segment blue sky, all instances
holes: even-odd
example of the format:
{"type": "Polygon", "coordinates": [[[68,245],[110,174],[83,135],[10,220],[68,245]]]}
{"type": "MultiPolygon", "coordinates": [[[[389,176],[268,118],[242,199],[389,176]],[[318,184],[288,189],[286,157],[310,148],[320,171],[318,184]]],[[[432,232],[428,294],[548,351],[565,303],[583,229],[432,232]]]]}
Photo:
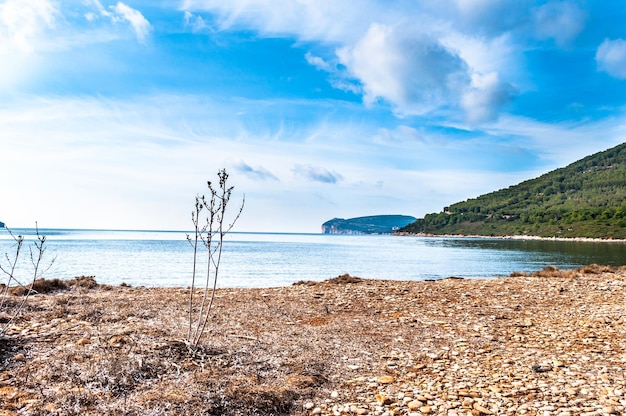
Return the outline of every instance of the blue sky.
{"type": "Polygon", "coordinates": [[[400,213],[420,217],[452,203],[521,182],[626,141],[626,3],[620,0],[505,1],[467,0],[360,1],[264,0],[125,0],[0,0],[0,219],[12,227],[31,226],[72,228],[189,229],[194,196],[225,167],[235,188],[233,204],[245,195],[246,205],[236,231],[318,232],[322,223],[331,218],[400,213]]]}

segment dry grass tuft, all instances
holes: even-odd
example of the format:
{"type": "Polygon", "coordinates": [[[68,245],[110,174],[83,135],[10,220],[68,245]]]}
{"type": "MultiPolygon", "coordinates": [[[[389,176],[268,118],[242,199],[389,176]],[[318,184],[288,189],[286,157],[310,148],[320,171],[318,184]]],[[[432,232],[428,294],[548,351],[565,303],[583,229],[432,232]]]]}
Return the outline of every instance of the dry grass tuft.
{"type": "Polygon", "coordinates": [[[96,281],[94,276],[77,276],[72,280],[68,282],[68,286],[69,285],[73,287],[78,287],[88,289],[93,289],[98,287],[100,285],[96,281]]]}
{"type": "Polygon", "coordinates": [[[573,278],[577,276],[577,270],[560,270],[557,266],[548,265],[542,270],[531,273],[530,276],[534,277],[545,278],[564,278],[569,279],[573,278]]]}
{"type": "Polygon", "coordinates": [[[25,286],[15,286],[9,288],[9,294],[13,296],[26,296],[30,293],[47,294],[62,291],[66,291],[73,287],[87,289],[93,289],[100,286],[96,281],[94,276],[78,276],[71,280],[51,279],[40,278],[35,280],[33,283],[25,286]]]}
{"type": "Polygon", "coordinates": [[[591,264],[577,269],[578,272],[585,274],[593,274],[612,273],[616,270],[610,266],[603,266],[596,264],[591,264]]]}
{"type": "Polygon", "coordinates": [[[337,277],[326,280],[326,282],[334,284],[346,284],[359,283],[363,281],[363,279],[358,277],[352,276],[348,274],[344,274],[337,277]]]}
{"type": "Polygon", "coordinates": [[[43,294],[56,292],[66,290],[68,289],[68,285],[64,280],[56,279],[48,280],[44,278],[40,278],[35,280],[32,284],[25,286],[17,286],[9,288],[9,293],[14,296],[24,296],[30,293],[38,293],[43,294]]]}
{"type": "Polygon", "coordinates": [[[526,277],[531,276],[531,277],[554,278],[569,278],[569,279],[577,277],[581,275],[600,275],[604,273],[626,273],[626,266],[621,266],[617,268],[611,266],[594,264],[590,264],[573,270],[560,270],[558,267],[550,265],[539,271],[534,272],[530,274],[522,272],[514,272],[509,275],[509,277],[526,277]]]}
{"type": "Polygon", "coordinates": [[[296,286],[314,286],[318,284],[318,282],[310,280],[302,280],[295,282],[291,285],[296,286]]]}

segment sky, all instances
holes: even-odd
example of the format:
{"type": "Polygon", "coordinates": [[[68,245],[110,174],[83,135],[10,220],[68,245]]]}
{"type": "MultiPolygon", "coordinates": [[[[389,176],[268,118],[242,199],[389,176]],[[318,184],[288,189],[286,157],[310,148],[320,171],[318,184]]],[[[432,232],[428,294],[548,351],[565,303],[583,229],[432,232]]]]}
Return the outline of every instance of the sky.
{"type": "Polygon", "coordinates": [[[230,207],[234,215],[245,197],[243,212],[233,230],[257,232],[319,232],[321,224],[329,219],[388,214],[423,216],[449,205],[530,179],[626,141],[626,3],[622,0],[396,0],[330,0],[0,0],[0,220],[13,227],[169,230],[190,230],[195,195],[207,193],[206,181],[217,181],[217,171],[226,168],[233,191],[230,207]]]}

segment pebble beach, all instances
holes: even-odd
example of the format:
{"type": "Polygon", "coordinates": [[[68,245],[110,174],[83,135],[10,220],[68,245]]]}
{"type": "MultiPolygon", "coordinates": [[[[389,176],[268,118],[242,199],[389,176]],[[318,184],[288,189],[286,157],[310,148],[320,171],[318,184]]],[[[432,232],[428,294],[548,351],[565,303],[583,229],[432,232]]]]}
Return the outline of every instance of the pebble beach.
{"type": "Polygon", "coordinates": [[[187,325],[185,311],[187,288],[78,287],[32,296],[21,319],[11,324],[0,344],[0,415],[80,414],[297,415],[562,415],[617,415],[626,413],[626,325],[625,310],[626,270],[592,265],[576,270],[559,270],[551,266],[531,274],[514,273],[510,277],[493,279],[447,279],[419,282],[368,280],[346,275],[322,282],[300,282],[288,287],[256,289],[218,289],[214,314],[200,349],[192,350],[184,343],[187,325]]]}

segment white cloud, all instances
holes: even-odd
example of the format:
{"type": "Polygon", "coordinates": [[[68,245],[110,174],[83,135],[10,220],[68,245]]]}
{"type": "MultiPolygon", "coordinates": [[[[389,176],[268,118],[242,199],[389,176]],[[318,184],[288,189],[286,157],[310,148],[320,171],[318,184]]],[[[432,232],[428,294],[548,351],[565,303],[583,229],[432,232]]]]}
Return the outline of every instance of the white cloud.
{"type": "Polygon", "coordinates": [[[333,42],[342,42],[354,38],[355,34],[361,34],[368,26],[371,14],[381,17],[391,13],[395,14],[394,8],[372,2],[361,2],[357,8],[351,1],[340,0],[329,2],[323,2],[312,0],[233,0],[229,1],[215,0],[184,0],[180,8],[187,11],[202,10],[216,14],[219,19],[219,25],[223,30],[243,26],[249,27],[266,34],[296,34],[300,38],[306,40],[319,40],[333,42]]]}
{"type": "Polygon", "coordinates": [[[87,20],[92,21],[96,19],[97,19],[98,15],[108,17],[110,18],[112,15],[112,13],[106,10],[102,4],[100,0],[85,0],[85,3],[87,6],[92,5],[96,9],[98,13],[96,14],[92,12],[87,12],[85,16],[86,16],[87,20]]]}
{"type": "Polygon", "coordinates": [[[117,26],[131,26],[135,35],[140,42],[146,41],[151,29],[150,25],[140,12],[120,2],[106,9],[99,0],[72,1],[62,2],[51,0],[7,0],[0,3],[0,93],[13,92],[30,82],[36,82],[39,74],[48,71],[58,57],[58,53],[70,53],[73,49],[85,46],[119,39],[123,35],[117,26]]]}
{"type": "Polygon", "coordinates": [[[249,165],[243,161],[238,161],[234,166],[235,172],[241,173],[254,180],[266,181],[267,180],[278,181],[279,179],[267,169],[261,166],[255,168],[249,165]]]}
{"type": "Polygon", "coordinates": [[[350,92],[357,95],[362,94],[363,90],[361,86],[358,83],[358,81],[341,79],[330,79],[330,83],[332,87],[343,91],[350,92]]]}
{"type": "Polygon", "coordinates": [[[32,53],[37,47],[37,43],[46,32],[46,31],[55,27],[56,20],[59,16],[59,12],[54,2],[47,0],[8,0],[0,5],[0,51],[15,50],[25,53],[32,53]]]}
{"type": "Polygon", "coordinates": [[[141,43],[145,43],[146,40],[152,28],[147,19],[137,10],[132,8],[121,2],[118,2],[112,9],[117,13],[118,17],[129,22],[135,31],[137,38],[141,43]]]}
{"type": "Polygon", "coordinates": [[[375,135],[373,139],[375,142],[387,146],[394,146],[401,148],[408,146],[424,144],[433,144],[427,134],[425,134],[419,129],[405,125],[400,125],[393,128],[380,128],[375,135]]]}
{"type": "Polygon", "coordinates": [[[185,26],[190,27],[193,32],[199,32],[209,27],[208,26],[202,17],[194,14],[188,11],[184,11],[184,22],[185,26]]]}
{"type": "Polygon", "coordinates": [[[93,23],[101,16],[114,23],[125,22],[129,23],[133,29],[137,38],[140,43],[145,43],[152,29],[151,25],[141,12],[129,6],[122,2],[117,2],[117,4],[108,8],[108,9],[103,6],[100,0],[85,0],[85,5],[94,8],[95,12],[90,10],[84,14],[86,20],[93,23]]]}
{"type": "Polygon", "coordinates": [[[512,97],[514,89],[509,84],[502,82],[499,78],[497,73],[493,72],[485,75],[473,74],[470,88],[466,91],[461,100],[461,104],[466,113],[469,123],[479,123],[492,121],[496,119],[502,107],[509,102],[512,97]]]}
{"type": "Polygon", "coordinates": [[[329,72],[334,70],[333,66],[322,58],[318,56],[316,56],[309,52],[305,53],[305,58],[309,64],[317,68],[317,69],[329,72]]]}
{"type": "MultiPolygon", "coordinates": [[[[524,146],[535,154],[550,170],[565,166],[586,156],[609,148],[624,142],[626,135],[626,113],[613,118],[583,123],[575,122],[549,123],[537,121],[524,117],[506,115],[501,117],[498,121],[486,127],[485,133],[498,137],[516,137],[523,141],[524,146]]],[[[541,173],[546,173],[544,169],[541,173]]]]}
{"type": "Polygon", "coordinates": [[[309,181],[324,183],[329,184],[334,184],[343,180],[343,176],[335,171],[331,171],[326,168],[308,165],[302,165],[298,164],[293,167],[292,171],[296,176],[301,177],[309,181]]]}
{"type": "Polygon", "coordinates": [[[42,65],[38,58],[38,53],[46,48],[47,39],[52,33],[61,17],[55,2],[48,0],[8,0],[0,4],[0,92],[15,91],[32,79],[42,65]]]}
{"type": "Polygon", "coordinates": [[[574,4],[568,1],[550,1],[536,9],[534,13],[534,21],[536,34],[539,39],[554,39],[558,45],[565,45],[579,34],[583,29],[585,25],[586,16],[584,12],[574,4]]]}
{"type": "Polygon", "coordinates": [[[600,71],[603,71],[616,78],[622,79],[626,79],[626,41],[622,39],[617,39],[613,40],[605,39],[602,44],[598,47],[595,58],[600,71]]]}
{"type": "Polygon", "coordinates": [[[448,50],[435,39],[418,34],[410,36],[406,31],[380,24],[372,24],[368,31],[354,47],[345,47],[336,51],[341,63],[347,67],[347,71],[363,84],[365,102],[370,104],[379,99],[387,100],[396,106],[400,114],[422,114],[447,103],[456,101],[459,92],[469,81],[465,64],[460,58],[448,50]]]}
{"type": "Polygon", "coordinates": [[[532,4],[531,0],[504,1],[498,0],[437,0],[435,8],[437,15],[447,20],[452,20],[454,24],[464,30],[468,29],[475,32],[482,33],[492,36],[497,36],[525,24],[529,10],[532,4]]]}
{"type": "MultiPolygon", "coordinates": [[[[500,87],[512,83],[511,79],[519,79],[522,71],[518,63],[523,57],[510,31],[526,25],[530,17],[532,3],[527,0],[512,5],[494,0],[469,1],[465,0],[426,1],[414,4],[402,3],[393,8],[381,1],[363,1],[356,9],[352,2],[339,0],[332,2],[277,0],[234,0],[230,2],[215,0],[185,0],[182,5],[183,10],[200,10],[215,14],[223,30],[244,28],[255,30],[265,36],[290,35],[299,40],[320,42],[334,48],[335,55],[325,56],[309,52],[304,56],[309,64],[330,74],[328,81],[335,88],[361,95],[368,106],[378,101],[389,102],[399,116],[424,114],[438,109],[467,108],[461,101],[464,93],[466,102],[498,103],[496,89],[492,88],[487,92],[472,85],[472,78],[489,76],[495,72],[500,79],[500,87]]],[[[499,107],[482,104],[483,116],[474,111],[467,117],[474,119],[493,118],[499,107]]],[[[575,8],[561,7],[567,15],[573,17],[575,8]]]]}
{"type": "Polygon", "coordinates": [[[483,74],[494,72],[501,73],[505,72],[515,76],[511,73],[517,70],[516,65],[518,58],[514,43],[509,32],[492,38],[488,38],[464,33],[452,29],[443,35],[440,40],[445,47],[458,54],[461,59],[466,62],[471,71],[483,74]]]}

